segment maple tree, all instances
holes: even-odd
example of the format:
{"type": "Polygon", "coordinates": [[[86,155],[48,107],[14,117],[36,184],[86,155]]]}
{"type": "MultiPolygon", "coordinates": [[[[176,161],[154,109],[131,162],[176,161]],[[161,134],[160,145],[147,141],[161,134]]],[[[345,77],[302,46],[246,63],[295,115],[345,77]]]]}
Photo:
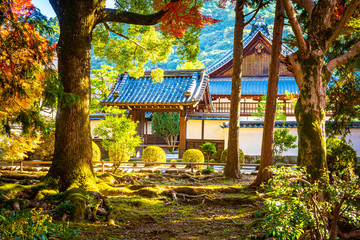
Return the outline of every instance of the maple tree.
{"type": "Polygon", "coordinates": [[[40,136],[40,134],[35,135],[27,134],[21,134],[18,132],[13,132],[9,135],[2,136],[2,139],[0,143],[1,153],[0,155],[3,160],[8,161],[12,161],[23,160],[29,156],[29,153],[33,152],[39,142],[40,136]]]}
{"type": "Polygon", "coordinates": [[[24,132],[33,127],[37,128],[41,123],[39,113],[39,100],[44,94],[45,86],[48,80],[50,70],[46,70],[52,65],[52,59],[54,55],[54,46],[51,46],[38,30],[41,27],[35,17],[36,11],[30,0],[16,0],[12,1],[2,1],[0,5],[0,84],[0,119],[4,128],[9,132],[10,124],[21,121],[24,132]]]}

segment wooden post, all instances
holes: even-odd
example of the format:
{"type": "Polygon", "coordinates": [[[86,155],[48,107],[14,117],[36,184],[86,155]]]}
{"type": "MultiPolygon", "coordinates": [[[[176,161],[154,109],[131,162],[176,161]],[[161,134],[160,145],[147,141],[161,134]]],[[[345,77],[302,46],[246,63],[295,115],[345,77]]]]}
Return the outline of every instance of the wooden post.
{"type": "Polygon", "coordinates": [[[24,162],[20,161],[20,172],[23,172],[23,163],[24,162]]]}
{"type": "Polygon", "coordinates": [[[104,173],[104,161],[102,161],[102,173],[104,173]]]}
{"type": "MultiPolygon", "coordinates": [[[[128,113],[133,117],[134,121],[138,122],[137,130],[138,134],[141,138],[142,144],[144,141],[144,128],[145,116],[145,112],[141,111],[132,110],[128,113]]],[[[136,156],[138,159],[141,155],[144,148],[142,147],[136,147],[136,156]]]]}
{"type": "Polygon", "coordinates": [[[202,121],[201,134],[201,139],[203,143],[204,141],[204,118],[202,121]]]}
{"type": "Polygon", "coordinates": [[[179,141],[178,156],[180,158],[182,158],[183,153],[186,151],[186,110],[182,110],[180,113],[180,133],[179,137],[180,137],[179,141]]]}
{"type": "Polygon", "coordinates": [[[149,120],[145,119],[145,132],[144,143],[147,144],[148,132],[148,121],[149,120]]]}
{"type": "Polygon", "coordinates": [[[283,101],[284,106],[283,107],[284,114],[287,116],[288,114],[287,115],[286,101],[286,96],[283,101]]]}

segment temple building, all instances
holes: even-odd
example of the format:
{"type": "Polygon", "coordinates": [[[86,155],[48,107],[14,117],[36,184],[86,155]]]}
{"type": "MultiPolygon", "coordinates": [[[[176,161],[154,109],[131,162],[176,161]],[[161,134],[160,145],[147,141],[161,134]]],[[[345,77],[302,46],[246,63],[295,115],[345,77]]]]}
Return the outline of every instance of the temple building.
{"type": "MultiPolygon", "coordinates": [[[[107,98],[102,102],[106,105],[116,106],[122,109],[126,109],[139,123],[138,131],[143,140],[143,146],[165,143],[162,139],[151,135],[151,112],[168,112],[175,111],[180,113],[179,157],[186,149],[197,148],[205,142],[214,142],[219,153],[227,147],[228,130],[227,126],[229,119],[231,96],[231,81],[233,61],[233,51],[230,51],[220,59],[205,69],[189,70],[175,70],[165,71],[164,80],[158,83],[151,81],[150,72],[145,72],[144,76],[138,79],[132,78],[126,73],[121,75],[107,98]]],[[[262,19],[258,19],[252,27],[250,34],[244,40],[242,84],[241,92],[240,135],[239,145],[246,155],[256,159],[260,154],[262,138],[263,120],[251,115],[256,112],[263,95],[267,93],[272,40],[266,23],[262,19]]],[[[297,135],[296,124],[292,100],[289,98],[289,94],[296,98],[299,92],[294,76],[281,61],[288,55],[294,52],[283,43],[281,51],[279,84],[278,89],[278,102],[283,103],[283,111],[287,118],[286,122],[276,122],[276,127],[286,127],[290,129],[290,134],[297,135]]],[[[352,129],[352,140],[354,144],[354,148],[360,156],[360,125],[356,124],[352,129]]],[[[104,116],[100,114],[92,114],[91,119],[92,127],[104,116]]],[[[290,156],[297,156],[297,149],[292,149],[284,154],[290,156]]]]}

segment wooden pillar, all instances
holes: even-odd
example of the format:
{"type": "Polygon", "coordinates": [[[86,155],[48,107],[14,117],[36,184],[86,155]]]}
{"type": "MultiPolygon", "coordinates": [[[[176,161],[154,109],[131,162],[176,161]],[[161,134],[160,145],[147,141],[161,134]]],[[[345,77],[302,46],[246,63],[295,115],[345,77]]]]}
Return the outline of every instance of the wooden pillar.
{"type": "Polygon", "coordinates": [[[149,120],[145,119],[145,131],[144,142],[145,146],[147,144],[148,132],[148,121],[149,120]]]}
{"type": "Polygon", "coordinates": [[[204,119],[202,120],[201,131],[201,138],[203,144],[204,141],[204,119]]]}
{"type": "MultiPolygon", "coordinates": [[[[137,122],[138,122],[137,128],[136,129],[138,133],[138,134],[141,138],[142,143],[144,143],[144,128],[145,116],[145,112],[141,111],[131,110],[129,113],[130,116],[132,116],[133,120],[137,122]]],[[[143,150],[145,148],[141,147],[137,147],[135,150],[135,156],[138,158],[140,158],[143,150]]]]}
{"type": "Polygon", "coordinates": [[[186,151],[186,110],[182,110],[180,113],[180,133],[179,138],[180,136],[179,142],[178,157],[181,158],[182,158],[183,153],[186,151]]]}
{"type": "Polygon", "coordinates": [[[286,102],[286,98],[284,98],[283,103],[284,104],[283,109],[285,115],[287,116],[288,114],[287,113],[286,102]]]}

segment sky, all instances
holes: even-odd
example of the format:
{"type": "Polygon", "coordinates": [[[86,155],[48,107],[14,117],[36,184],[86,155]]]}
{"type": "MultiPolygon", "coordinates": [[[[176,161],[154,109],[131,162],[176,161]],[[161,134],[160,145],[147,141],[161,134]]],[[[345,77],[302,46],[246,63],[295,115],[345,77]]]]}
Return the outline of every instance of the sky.
{"type": "MultiPolygon", "coordinates": [[[[52,7],[49,2],[49,0],[33,0],[32,2],[34,6],[40,9],[41,13],[45,15],[49,18],[52,17],[56,17],[56,16],[55,12],[54,12],[52,7]]],[[[111,8],[115,7],[114,6],[114,1],[116,0],[106,0],[106,7],[111,8]]]]}

